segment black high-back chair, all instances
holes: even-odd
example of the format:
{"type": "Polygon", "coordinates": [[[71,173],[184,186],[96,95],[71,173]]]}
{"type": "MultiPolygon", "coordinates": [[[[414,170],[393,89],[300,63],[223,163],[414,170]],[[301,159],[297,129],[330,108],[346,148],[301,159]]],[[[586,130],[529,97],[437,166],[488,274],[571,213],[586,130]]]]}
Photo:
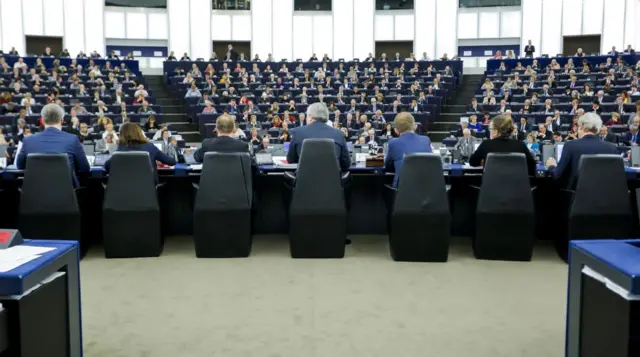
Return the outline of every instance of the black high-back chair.
{"type": "Polygon", "coordinates": [[[163,248],[163,241],[161,231],[160,210],[155,180],[154,172],[147,152],[115,152],[111,158],[109,177],[104,198],[103,211],[103,228],[105,257],[110,258],[151,257],[160,255],[163,248]]]}
{"type": "Polygon", "coordinates": [[[248,153],[223,153],[211,152],[205,154],[200,182],[196,196],[194,211],[194,237],[196,256],[204,258],[218,258],[249,257],[251,250],[252,237],[251,222],[252,195],[253,189],[251,159],[248,153]]]}
{"type": "MultiPolygon", "coordinates": [[[[81,215],[73,183],[71,168],[66,154],[28,154],[21,191],[18,228],[25,239],[49,239],[81,241],[81,215]]],[[[81,245],[81,250],[85,252],[88,247],[86,242],[81,245]]]]}
{"type": "Polygon", "coordinates": [[[451,233],[451,215],[445,182],[442,170],[442,162],[440,156],[435,154],[411,154],[405,156],[400,178],[393,202],[389,239],[391,255],[394,260],[399,261],[444,262],[448,260],[449,245],[451,233]]]}
{"type": "Polygon", "coordinates": [[[340,258],[344,257],[347,234],[347,214],[340,170],[335,153],[335,142],[330,139],[306,139],[303,143],[301,155],[297,170],[289,212],[289,226],[290,250],[292,258],[340,258]]]}
{"type": "Polygon", "coordinates": [[[585,239],[628,238],[634,237],[635,218],[631,204],[631,198],[629,193],[623,159],[616,155],[582,155],[580,162],[577,183],[569,214],[569,239],[585,239]]]}
{"type": "Polygon", "coordinates": [[[530,186],[526,159],[524,154],[516,153],[492,153],[487,156],[476,210],[475,233],[473,241],[474,255],[479,259],[526,261],[531,260],[535,237],[535,212],[532,192],[530,186]]]}

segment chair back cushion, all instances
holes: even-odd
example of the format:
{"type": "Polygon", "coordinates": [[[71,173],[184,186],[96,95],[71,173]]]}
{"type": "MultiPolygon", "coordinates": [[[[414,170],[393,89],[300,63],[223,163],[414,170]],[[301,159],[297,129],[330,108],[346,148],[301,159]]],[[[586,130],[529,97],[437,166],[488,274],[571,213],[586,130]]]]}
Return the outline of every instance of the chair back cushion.
{"type": "Polygon", "coordinates": [[[630,199],[623,159],[617,155],[582,155],[579,164],[577,184],[571,210],[573,215],[590,214],[598,214],[617,215],[619,214],[628,215],[632,214],[630,203],[630,199]]]}
{"type": "Polygon", "coordinates": [[[394,213],[424,214],[431,213],[449,213],[449,208],[445,182],[442,169],[442,162],[440,156],[436,154],[417,153],[413,154],[405,155],[394,206],[394,213]]]}
{"type": "Polygon", "coordinates": [[[521,153],[490,153],[487,158],[485,163],[481,189],[478,200],[478,211],[485,213],[503,212],[516,213],[533,213],[534,209],[528,173],[527,163],[525,155],[521,153]]]}
{"type": "Polygon", "coordinates": [[[249,153],[229,153],[209,152],[205,154],[199,188],[195,204],[195,209],[232,209],[246,209],[251,207],[252,193],[252,182],[251,161],[249,153]]]}
{"type": "Polygon", "coordinates": [[[113,209],[130,211],[147,210],[159,210],[154,171],[149,157],[149,153],[142,151],[131,151],[129,152],[116,152],[111,156],[109,177],[104,200],[104,209],[113,209]]]}
{"type": "Polygon", "coordinates": [[[332,211],[345,209],[344,202],[343,187],[342,187],[340,171],[336,157],[335,150],[335,142],[331,139],[306,139],[303,143],[297,171],[295,184],[291,206],[291,210],[302,213],[308,210],[315,212],[326,210],[332,211]]]}
{"type": "Polygon", "coordinates": [[[79,212],[79,209],[74,189],[71,169],[69,165],[67,154],[59,153],[61,154],[28,154],[22,189],[20,204],[20,211],[22,214],[27,213],[62,213],[79,212]]]}

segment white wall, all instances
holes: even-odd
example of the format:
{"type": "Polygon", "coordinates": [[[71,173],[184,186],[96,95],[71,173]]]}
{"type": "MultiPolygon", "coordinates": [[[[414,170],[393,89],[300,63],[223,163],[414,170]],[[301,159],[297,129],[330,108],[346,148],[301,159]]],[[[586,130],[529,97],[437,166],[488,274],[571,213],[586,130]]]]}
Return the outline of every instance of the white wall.
{"type": "Polygon", "coordinates": [[[613,45],[620,51],[630,43],[636,50],[640,44],[640,25],[636,20],[640,14],[640,7],[637,0],[522,0],[523,20],[522,27],[521,50],[530,38],[537,49],[537,54],[544,54],[555,55],[563,52],[563,36],[601,35],[601,53],[607,53],[613,45]]]}

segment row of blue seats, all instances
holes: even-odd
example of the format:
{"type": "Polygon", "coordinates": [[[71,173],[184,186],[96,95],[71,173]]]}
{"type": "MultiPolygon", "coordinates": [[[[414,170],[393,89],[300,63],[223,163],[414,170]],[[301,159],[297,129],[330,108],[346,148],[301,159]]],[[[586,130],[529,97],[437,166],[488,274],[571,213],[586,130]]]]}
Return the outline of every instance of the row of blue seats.
{"type": "MultiPolygon", "coordinates": [[[[106,112],[121,114],[122,110],[120,105],[105,105],[106,112]]],[[[139,104],[131,105],[131,104],[126,106],[126,113],[137,113],[140,108],[143,106],[139,104]]],[[[93,113],[98,113],[98,107],[94,102],[94,104],[83,106],[88,112],[93,113]]],[[[44,106],[42,103],[38,103],[38,104],[31,106],[32,111],[35,113],[39,113],[44,106]]],[[[162,107],[159,105],[150,105],[148,106],[154,113],[162,113],[162,107]]],[[[21,105],[17,105],[13,108],[18,112],[25,107],[21,105]]],[[[71,110],[73,108],[66,108],[67,110],[71,110]]]]}
{"type": "MultiPolygon", "coordinates": [[[[194,63],[202,72],[210,64],[214,67],[216,71],[220,71],[226,63],[228,68],[233,69],[236,62],[224,62],[186,61],[165,61],[163,64],[163,71],[168,76],[175,72],[176,68],[180,68],[189,71],[194,63]]],[[[463,61],[418,61],[421,67],[425,68],[430,65],[439,70],[444,70],[447,65],[455,72],[462,73],[463,69],[463,61]]],[[[316,69],[322,66],[322,62],[258,62],[257,64],[261,71],[268,65],[275,65],[280,66],[285,63],[289,71],[294,71],[298,64],[302,63],[304,68],[312,68],[316,69]]],[[[348,69],[351,66],[356,64],[362,67],[369,66],[369,62],[338,61],[327,62],[327,69],[332,70],[339,67],[340,63],[343,63],[344,67],[348,69]]],[[[373,63],[378,67],[383,66],[386,62],[390,68],[395,68],[404,63],[406,66],[414,62],[399,62],[395,61],[383,62],[377,61],[373,63]]],[[[239,62],[237,63],[245,64],[249,62],[239,62]]]]}
{"type": "MultiPolygon", "coordinates": [[[[219,114],[199,114],[196,116],[199,127],[199,131],[202,135],[206,135],[206,125],[215,123],[216,119],[221,115],[219,114]]],[[[415,119],[416,123],[419,127],[417,131],[422,133],[425,129],[427,125],[429,119],[427,114],[422,113],[418,113],[413,115],[415,119]]],[[[383,113],[383,116],[386,122],[392,122],[397,114],[391,113],[383,113]]],[[[329,119],[329,120],[334,121],[336,117],[331,113],[329,119]]],[[[237,116],[236,119],[239,124],[241,124],[241,116],[237,116]]],[[[266,122],[266,120],[257,120],[260,122],[266,122]]],[[[372,117],[369,114],[368,117],[372,117]]],[[[354,122],[356,119],[354,117],[354,122]]]]}
{"type": "MultiPolygon", "coordinates": [[[[564,104],[553,104],[551,109],[569,113],[571,110],[571,103],[566,103],[564,104]]],[[[610,112],[618,111],[618,105],[611,103],[607,103],[600,105],[603,113],[610,112]]],[[[499,111],[500,105],[483,104],[482,107],[483,111],[495,112],[499,111]]],[[[532,108],[531,113],[541,112],[545,111],[545,103],[540,103],[531,105],[532,108]]],[[[630,114],[635,113],[636,109],[635,104],[623,104],[624,112],[630,114]]],[[[512,103],[506,106],[514,112],[518,111],[524,107],[524,103],[512,103]]],[[[587,111],[591,111],[592,107],[592,104],[583,102],[577,106],[587,111]]]]}
{"type": "MultiPolygon", "coordinates": [[[[640,56],[636,55],[634,56],[626,54],[618,56],[590,56],[578,57],[574,56],[566,57],[551,57],[547,58],[541,57],[535,58],[540,66],[544,68],[552,63],[550,62],[555,59],[560,66],[564,66],[570,57],[575,64],[582,63],[583,58],[591,63],[596,64],[606,62],[607,58],[612,58],[613,62],[620,56],[624,62],[628,64],[634,64],[639,60],[640,56]]],[[[519,61],[525,67],[532,64],[534,59],[532,58],[522,58],[520,59],[491,59],[487,60],[487,72],[491,73],[497,70],[503,61],[508,70],[515,68],[519,61]]]]}
{"type": "MultiPolygon", "coordinates": [[[[486,78],[490,79],[492,82],[499,81],[503,82],[510,78],[516,78],[512,73],[507,73],[497,72],[499,73],[487,74],[486,78]]],[[[589,73],[582,73],[578,72],[573,75],[578,79],[592,78],[596,78],[601,80],[607,77],[608,73],[595,72],[589,73]]],[[[564,73],[554,73],[554,79],[559,80],[568,79],[572,77],[572,75],[564,73]]],[[[550,75],[546,73],[536,73],[536,79],[546,81],[550,75]]],[[[520,80],[527,80],[532,76],[528,74],[521,74],[518,76],[520,80]]],[[[614,78],[622,78],[627,74],[618,72],[614,74],[614,78]]]]}
{"type": "MultiPolygon", "coordinates": [[[[93,96],[73,96],[66,94],[62,94],[57,97],[65,104],[69,106],[72,102],[76,103],[80,103],[84,105],[91,105],[93,102],[93,96]]],[[[31,97],[38,103],[43,104],[47,103],[46,95],[42,94],[35,94],[31,97]]],[[[111,96],[100,96],[100,100],[101,100],[107,104],[112,104],[113,100],[111,96]]],[[[129,96],[124,98],[125,103],[128,105],[134,105],[134,101],[136,98],[129,96]]],[[[145,102],[146,101],[150,104],[155,104],[156,101],[154,97],[148,96],[150,97],[145,97],[145,102]]],[[[19,103],[24,96],[13,96],[13,100],[19,103]]]]}
{"type": "MultiPolygon", "coordinates": [[[[127,115],[130,121],[139,123],[146,122],[149,116],[153,115],[155,117],[158,124],[163,123],[163,114],[146,114],[132,113],[127,115]]],[[[0,126],[12,126],[17,124],[18,116],[12,115],[0,115],[0,126]]],[[[77,116],[81,123],[94,123],[98,117],[94,114],[83,114],[77,116]]],[[[36,115],[26,115],[25,120],[28,125],[38,125],[42,116],[36,115]]],[[[110,113],[103,116],[110,118],[115,122],[121,122],[121,114],[110,113]]],[[[68,114],[65,120],[66,121],[70,120],[68,114]]]]}
{"type": "Polygon", "coordinates": [[[86,68],[88,65],[90,60],[93,60],[96,65],[104,66],[106,62],[110,62],[112,66],[120,66],[123,62],[130,71],[139,75],[140,74],[139,61],[135,60],[123,60],[101,59],[83,59],[61,58],[46,57],[26,56],[23,57],[4,55],[6,62],[12,67],[19,58],[22,58],[24,63],[31,68],[35,65],[38,58],[42,60],[43,65],[48,68],[53,67],[54,60],[59,60],[60,64],[68,67],[75,59],[77,64],[81,65],[86,68]]]}

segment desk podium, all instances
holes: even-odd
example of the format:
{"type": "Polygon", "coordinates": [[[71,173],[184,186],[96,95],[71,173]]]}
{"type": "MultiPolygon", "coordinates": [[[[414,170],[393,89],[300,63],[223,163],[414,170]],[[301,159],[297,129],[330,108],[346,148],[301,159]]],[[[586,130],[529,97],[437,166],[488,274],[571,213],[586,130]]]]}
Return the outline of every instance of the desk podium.
{"type": "Polygon", "coordinates": [[[621,357],[640,356],[640,240],[589,240],[589,241],[571,241],[569,256],[569,279],[567,307],[566,346],[566,357],[621,357]]]}
{"type": "MultiPolygon", "coordinates": [[[[53,248],[53,250],[43,253],[37,258],[6,272],[0,272],[0,302],[3,306],[0,310],[0,356],[23,357],[82,357],[80,288],[79,281],[79,246],[77,242],[48,240],[24,240],[23,245],[53,248]]],[[[3,243],[2,235],[5,231],[0,231],[0,243],[3,243]]]]}

